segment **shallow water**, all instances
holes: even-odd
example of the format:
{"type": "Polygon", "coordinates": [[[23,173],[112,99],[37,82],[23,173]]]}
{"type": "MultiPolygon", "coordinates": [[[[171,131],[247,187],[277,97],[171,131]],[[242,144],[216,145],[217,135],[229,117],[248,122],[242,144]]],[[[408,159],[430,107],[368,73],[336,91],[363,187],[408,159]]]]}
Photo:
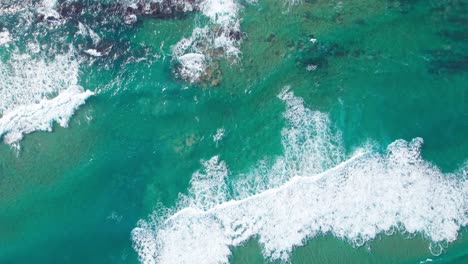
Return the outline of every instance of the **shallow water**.
{"type": "MultiPolygon", "coordinates": [[[[124,25],[119,9],[94,5],[97,1],[78,1],[85,6],[83,13],[56,22],[36,22],[44,1],[27,1],[0,13],[0,28],[12,38],[0,47],[0,76],[5,79],[0,86],[0,121],[18,105],[31,105],[45,98],[50,100],[73,84],[93,92],[62,124],[56,118],[51,131],[25,133],[20,141],[0,144],[0,263],[154,263],[178,263],[190,256],[188,263],[200,257],[207,263],[257,263],[290,261],[294,263],[416,263],[430,259],[437,263],[465,263],[467,256],[467,209],[468,103],[466,1],[386,1],[380,0],[324,1],[318,0],[289,5],[281,1],[259,0],[257,4],[238,0],[241,42],[232,44],[242,52],[238,59],[199,48],[216,65],[212,79],[202,84],[179,79],[174,71],[178,64],[171,48],[184,37],[188,38],[196,27],[213,26],[208,17],[197,11],[165,19],[139,15],[137,24],[124,25]],[[284,189],[293,176],[312,177],[330,169],[340,173],[327,173],[319,182],[300,185],[303,189],[284,189]],[[283,195],[258,201],[249,197],[267,192],[277,187],[283,195]],[[59,59],[66,56],[79,69],[64,73],[59,59]],[[366,154],[343,170],[335,166],[352,158],[360,151],[366,154]],[[190,208],[200,211],[207,219],[183,214],[190,208]],[[97,58],[85,52],[91,48],[107,53],[97,58]],[[28,65],[32,70],[19,67],[16,75],[12,74],[11,65],[28,65]],[[419,148],[408,143],[419,136],[424,142],[419,148]],[[230,207],[230,200],[239,200],[243,207],[230,207]],[[14,104],[5,100],[4,94],[14,94],[14,104]],[[15,56],[27,60],[25,64],[14,62],[15,56]],[[397,151],[386,151],[399,141],[397,151]],[[181,217],[170,220],[179,210],[181,217]]],[[[0,130],[5,140],[6,130],[0,130]]]]}

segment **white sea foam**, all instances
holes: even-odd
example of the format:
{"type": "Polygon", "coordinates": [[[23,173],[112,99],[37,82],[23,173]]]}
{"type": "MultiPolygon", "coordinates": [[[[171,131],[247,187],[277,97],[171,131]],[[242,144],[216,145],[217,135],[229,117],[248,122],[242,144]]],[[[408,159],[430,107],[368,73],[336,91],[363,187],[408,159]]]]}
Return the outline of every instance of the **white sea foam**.
{"type": "Polygon", "coordinates": [[[282,130],[282,146],[284,151],[284,155],[275,159],[273,162],[263,161],[259,162],[252,171],[245,175],[241,175],[232,188],[237,197],[243,198],[265,190],[277,187],[296,175],[314,175],[334,166],[344,160],[344,153],[340,134],[332,129],[332,125],[327,115],[318,111],[313,111],[304,106],[304,101],[289,91],[289,87],[286,87],[277,97],[285,102],[286,109],[283,115],[287,122],[287,127],[282,130]]]}
{"type": "Polygon", "coordinates": [[[441,245],[455,240],[461,227],[468,225],[468,164],[455,173],[444,174],[437,167],[422,159],[420,153],[423,141],[420,137],[409,142],[398,140],[389,145],[384,153],[379,153],[369,146],[363,148],[347,159],[343,159],[343,150],[338,134],[332,132],[327,115],[307,109],[300,98],[294,96],[291,92],[285,91],[279,96],[286,104],[285,116],[289,126],[283,130],[283,141],[284,155],[266,169],[255,169],[247,177],[257,177],[263,180],[251,181],[250,194],[230,194],[225,186],[229,172],[225,163],[217,156],[204,163],[203,173],[198,172],[193,175],[189,196],[182,197],[179,207],[175,211],[153,214],[148,221],[141,220],[132,233],[134,244],[142,263],[227,263],[231,254],[230,247],[239,245],[253,237],[258,238],[265,257],[274,260],[287,260],[294,248],[319,235],[328,234],[350,242],[353,246],[360,246],[376,237],[380,233],[391,233],[395,230],[409,234],[420,234],[435,245],[441,245]]]}
{"type": "MultiPolygon", "coordinates": [[[[189,53],[201,54],[205,57],[205,61],[209,62],[215,57],[223,55],[234,61],[239,57],[241,53],[239,49],[240,41],[239,37],[236,38],[233,34],[240,34],[240,21],[238,15],[241,7],[235,0],[206,0],[200,2],[199,6],[202,14],[209,18],[211,24],[204,27],[196,27],[193,31],[190,37],[182,39],[172,47],[174,57],[179,63],[183,58],[186,64],[195,65],[199,63],[195,61],[198,57],[191,57],[194,61],[193,63],[187,61],[187,57],[182,57],[189,53]]],[[[189,68],[190,72],[186,71],[185,74],[181,74],[182,78],[191,82],[198,82],[202,76],[198,72],[205,72],[209,65],[206,63],[197,68],[189,68]]]]}
{"type": "Polygon", "coordinates": [[[78,31],[74,34],[77,35],[81,35],[86,37],[90,37],[94,45],[96,45],[101,41],[101,37],[94,31],[88,26],[80,22],[78,22],[78,31]]]}
{"type": "Polygon", "coordinates": [[[5,143],[9,144],[17,142],[23,138],[23,135],[36,131],[51,131],[53,122],[57,122],[61,127],[67,127],[69,119],[80,105],[84,104],[86,99],[93,94],[91,91],[84,91],[80,86],[72,86],[61,92],[55,97],[51,99],[43,99],[37,103],[19,106],[8,112],[0,118],[0,137],[2,136],[5,143]]]}
{"type": "Polygon", "coordinates": [[[218,129],[217,129],[216,133],[213,137],[213,140],[216,144],[217,145],[219,141],[221,141],[224,137],[225,133],[225,129],[224,128],[220,128],[218,129]]]}
{"type": "Polygon", "coordinates": [[[40,14],[43,14],[46,18],[48,17],[52,17],[58,19],[60,18],[60,14],[55,9],[57,5],[57,0],[43,0],[37,10],[40,14]]]}
{"type": "Polygon", "coordinates": [[[16,3],[10,2],[12,3],[6,2],[7,5],[2,6],[2,8],[0,8],[0,15],[7,15],[16,13],[26,9],[26,4],[20,3],[14,2],[16,3]]]}
{"type": "Polygon", "coordinates": [[[181,78],[188,80],[191,82],[193,82],[200,79],[204,73],[206,69],[207,65],[206,57],[202,54],[196,53],[188,53],[178,57],[179,64],[180,63],[179,67],[178,72],[181,78]]]}
{"type": "Polygon", "coordinates": [[[11,37],[10,33],[6,30],[2,30],[4,31],[0,31],[0,46],[6,45],[7,43],[11,41],[11,37]]]}
{"type": "Polygon", "coordinates": [[[56,94],[60,91],[68,88],[69,86],[76,85],[78,81],[78,62],[69,54],[56,55],[54,59],[50,60],[46,60],[41,58],[33,58],[26,54],[18,54],[14,53],[6,63],[0,63],[0,76],[2,80],[0,87],[0,114],[5,114],[5,112],[20,105],[36,103],[47,95],[56,94]]]}
{"type": "Polygon", "coordinates": [[[220,160],[218,156],[213,156],[209,161],[202,161],[203,169],[196,172],[192,175],[191,186],[189,190],[190,196],[182,197],[180,202],[185,207],[196,208],[204,210],[225,202],[228,200],[228,190],[227,183],[228,169],[226,163],[220,160]]]}
{"type": "Polygon", "coordinates": [[[201,28],[197,27],[193,31],[191,36],[187,38],[183,38],[177,43],[173,46],[172,47],[172,52],[174,56],[179,58],[185,54],[199,51],[199,50],[198,46],[202,46],[204,41],[208,38],[209,32],[209,31],[208,27],[201,28]]]}
{"type": "MultiPolygon", "coordinates": [[[[178,68],[185,70],[183,74],[179,72],[179,77],[192,83],[202,81],[205,75],[199,72],[203,73],[209,69],[214,59],[218,57],[223,56],[228,59],[233,63],[237,62],[242,54],[239,48],[241,41],[241,31],[239,14],[242,8],[238,1],[234,0],[201,0],[198,6],[202,14],[210,19],[210,23],[208,25],[196,27],[193,31],[191,36],[187,38],[183,38],[172,47],[172,51],[174,60],[180,63],[183,58],[185,64],[193,65],[199,65],[199,67],[183,68],[178,68]],[[197,57],[182,57],[189,53],[202,54],[205,58],[206,63],[200,64],[197,57]],[[189,63],[188,58],[194,59],[189,63]]],[[[295,5],[301,0],[291,0],[284,3],[288,6],[295,5]]],[[[247,0],[246,3],[253,3],[257,0],[247,0]]]]}
{"type": "Polygon", "coordinates": [[[42,4],[44,7],[45,8],[49,9],[53,9],[55,8],[57,4],[57,0],[43,0],[42,3],[42,4]]]}
{"type": "Polygon", "coordinates": [[[225,27],[234,26],[238,23],[238,14],[240,7],[234,0],[205,0],[200,3],[200,8],[202,12],[205,16],[209,17],[212,23],[225,27]]]}
{"type": "Polygon", "coordinates": [[[95,49],[88,49],[83,51],[85,52],[85,53],[91,56],[95,57],[99,57],[103,56],[103,54],[95,49]]]}
{"type": "Polygon", "coordinates": [[[65,127],[72,114],[92,93],[78,86],[78,63],[71,54],[55,55],[54,59],[33,58],[28,55],[14,53],[6,63],[0,63],[0,97],[0,139],[3,135],[3,141],[7,143],[14,143],[20,140],[24,134],[39,130],[50,131],[54,121],[65,127]]]}
{"type": "MultiPolygon", "coordinates": [[[[58,2],[57,0],[41,0],[37,1],[25,0],[21,1],[17,0],[0,0],[0,4],[4,4],[0,10],[0,14],[18,14],[21,12],[26,11],[27,15],[29,16],[31,11],[35,13],[41,14],[47,17],[52,17],[59,18],[60,16],[56,9],[58,2]]],[[[32,17],[25,17],[27,19],[32,17]]]]}

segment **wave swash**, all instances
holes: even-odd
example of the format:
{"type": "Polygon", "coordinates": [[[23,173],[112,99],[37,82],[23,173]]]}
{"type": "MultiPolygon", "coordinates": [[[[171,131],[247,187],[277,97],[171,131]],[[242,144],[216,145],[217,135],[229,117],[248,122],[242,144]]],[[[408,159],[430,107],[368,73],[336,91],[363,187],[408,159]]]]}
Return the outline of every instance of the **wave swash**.
{"type": "Polygon", "coordinates": [[[286,89],[279,97],[286,105],[284,116],[289,126],[282,131],[283,156],[267,169],[262,162],[248,174],[240,176],[229,192],[227,180],[229,173],[227,164],[216,156],[202,163],[203,169],[193,174],[188,196],[181,195],[177,209],[153,213],[148,220],[140,220],[137,227],[132,231],[134,246],[142,263],[228,263],[232,246],[238,246],[254,236],[262,246],[264,257],[271,260],[288,260],[294,248],[317,236],[328,234],[347,241],[354,246],[361,246],[382,233],[391,234],[396,230],[405,234],[419,234],[429,241],[431,253],[440,254],[445,243],[456,240],[460,228],[468,224],[468,195],[467,166],[454,173],[444,174],[437,167],[422,159],[420,153],[423,140],[417,137],[410,142],[398,140],[389,145],[384,154],[374,150],[372,146],[363,147],[346,159],[339,133],[333,133],[327,114],[305,108],[302,100],[286,89]]]}

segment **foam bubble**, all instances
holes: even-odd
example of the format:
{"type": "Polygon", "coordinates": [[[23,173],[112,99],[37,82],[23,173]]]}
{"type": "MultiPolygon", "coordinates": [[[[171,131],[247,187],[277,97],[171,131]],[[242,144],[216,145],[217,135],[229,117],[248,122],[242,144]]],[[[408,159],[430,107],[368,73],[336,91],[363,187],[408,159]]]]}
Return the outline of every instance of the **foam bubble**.
{"type": "MultiPolygon", "coordinates": [[[[279,96],[286,104],[285,117],[288,121],[288,126],[283,132],[284,156],[279,158],[281,165],[274,164],[266,169],[254,169],[250,177],[255,176],[267,183],[260,185],[260,189],[270,186],[276,186],[246,195],[232,195],[223,187],[229,173],[224,170],[228,167],[217,157],[212,161],[204,164],[205,168],[224,168],[214,170],[213,176],[199,176],[196,172],[191,182],[192,187],[200,184],[203,188],[191,188],[186,202],[180,203],[176,212],[155,213],[149,221],[139,221],[138,227],[133,230],[132,235],[135,247],[143,263],[171,263],[176,259],[178,263],[227,263],[231,254],[230,247],[240,245],[252,237],[258,238],[266,258],[273,260],[287,260],[294,248],[319,235],[330,234],[355,246],[361,246],[383,232],[389,234],[396,230],[410,234],[420,234],[442,249],[443,244],[456,240],[461,227],[468,225],[468,165],[453,173],[444,174],[437,167],[421,158],[422,138],[416,138],[410,142],[398,140],[389,145],[384,153],[377,152],[370,146],[364,147],[347,159],[343,159],[343,146],[335,142],[340,135],[332,132],[327,115],[306,108],[301,99],[286,90],[279,96]],[[270,177],[281,179],[277,183],[268,183],[270,177]],[[211,202],[198,204],[198,196],[211,202]]],[[[258,182],[253,181],[252,190],[258,187],[258,182]]]]}

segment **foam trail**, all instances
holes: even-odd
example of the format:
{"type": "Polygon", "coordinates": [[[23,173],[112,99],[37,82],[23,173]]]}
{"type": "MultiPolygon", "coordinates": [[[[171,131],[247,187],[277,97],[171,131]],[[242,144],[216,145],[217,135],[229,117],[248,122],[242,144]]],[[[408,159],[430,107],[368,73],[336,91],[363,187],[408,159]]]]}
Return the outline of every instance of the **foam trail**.
{"type": "Polygon", "coordinates": [[[258,182],[253,180],[252,194],[232,195],[223,186],[229,172],[224,170],[227,166],[217,157],[204,164],[204,168],[218,168],[211,174],[216,176],[199,177],[194,174],[191,184],[203,186],[203,199],[210,203],[197,203],[197,191],[192,188],[188,198],[184,197],[175,211],[152,215],[149,221],[141,220],[132,233],[135,248],[142,263],[201,263],[229,263],[230,247],[239,245],[253,237],[257,237],[262,247],[264,257],[273,260],[288,260],[293,249],[316,236],[328,234],[350,242],[353,246],[361,246],[382,233],[391,233],[395,230],[409,234],[420,234],[431,242],[431,249],[434,254],[440,254],[443,244],[456,240],[461,227],[468,225],[468,164],[455,173],[444,174],[435,166],[421,158],[422,138],[416,138],[410,142],[398,140],[389,145],[384,153],[377,152],[371,147],[365,147],[346,160],[342,159],[343,148],[340,144],[333,143],[338,135],[331,132],[322,126],[328,122],[327,116],[305,108],[301,99],[286,91],[279,96],[287,106],[284,116],[288,121],[288,127],[283,132],[284,155],[278,159],[284,163],[293,162],[293,166],[273,165],[268,169],[255,170],[248,177],[256,176],[266,182],[259,188],[273,187],[257,191],[258,182]],[[326,145],[323,149],[306,140],[313,138],[326,145]],[[280,178],[272,184],[268,183],[270,176],[280,178]],[[309,131],[311,136],[307,138],[305,131],[309,131]]]}

